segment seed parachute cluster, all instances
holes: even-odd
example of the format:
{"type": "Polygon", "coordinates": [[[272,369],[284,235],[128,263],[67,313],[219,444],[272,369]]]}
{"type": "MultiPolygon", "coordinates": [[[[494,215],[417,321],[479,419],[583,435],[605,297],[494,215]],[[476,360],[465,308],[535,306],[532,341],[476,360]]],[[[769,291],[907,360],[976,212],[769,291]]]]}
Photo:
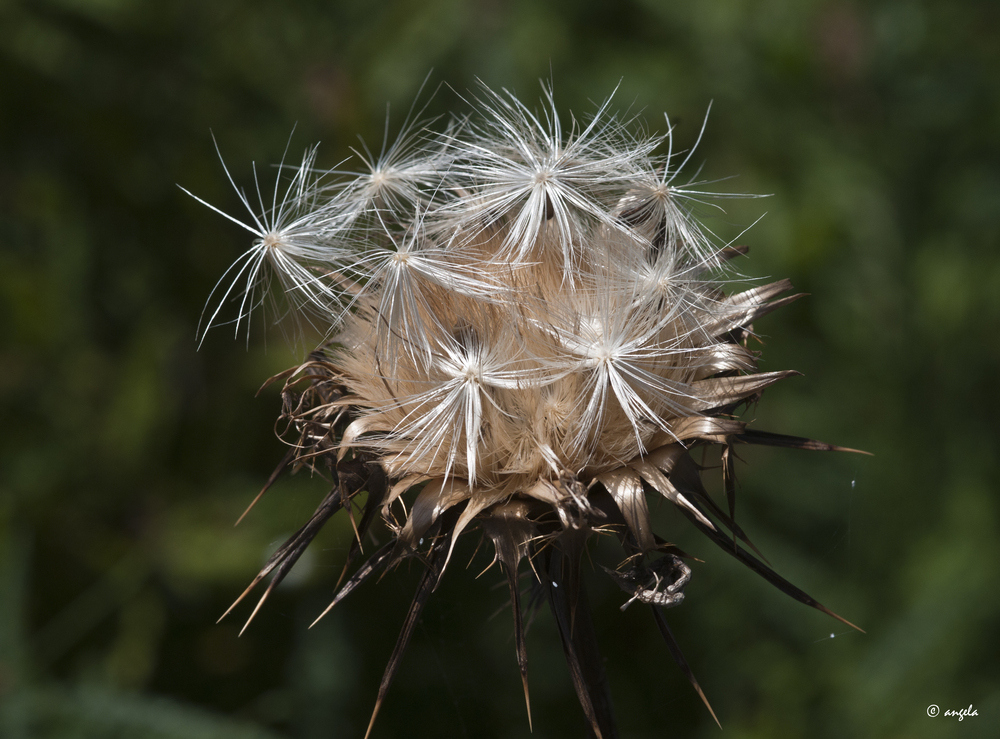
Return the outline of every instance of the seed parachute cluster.
{"type": "Polygon", "coordinates": [[[518,664],[529,701],[520,574],[530,578],[537,601],[549,601],[574,684],[593,736],[614,737],[615,727],[581,576],[588,543],[595,534],[618,538],[623,555],[603,570],[624,593],[624,605],[646,603],[675,660],[701,695],[662,613],[683,601],[690,557],[652,530],[650,502],[666,498],[714,543],[795,599],[840,618],[770,570],[735,521],[734,451],[742,443],[833,450],[820,442],[750,429],[735,414],[792,371],[758,373],[756,354],[748,348],[755,320],[795,299],[787,280],[740,289],[728,262],[747,250],[718,240],[692,213],[712,196],[700,183],[678,179],[692,153],[675,153],[669,120],[664,135],[636,134],[604,104],[587,120],[561,119],[548,89],[538,113],[508,93],[483,90],[466,115],[434,132],[411,116],[398,140],[375,157],[366,148],[334,170],[318,170],[312,148],[267,206],[257,187],[258,210],[241,194],[251,218],[241,225],[255,236],[252,245],[219,284],[206,312],[209,325],[218,321],[225,303],[237,302],[237,332],[259,303],[270,300],[326,337],[304,363],[283,374],[283,418],[289,451],[278,470],[306,466],[332,477],[332,489],[306,524],[274,554],[241,598],[271,574],[259,608],[331,515],[346,508],[358,532],[331,608],[371,576],[411,559],[423,565],[423,575],[379,689],[373,723],[422,609],[444,572],[460,535],[472,532],[490,544],[509,584],[518,664]],[[723,472],[725,507],[708,495],[700,475],[712,450],[723,472]],[[389,539],[344,580],[361,551],[361,541],[381,520],[389,539]]]}

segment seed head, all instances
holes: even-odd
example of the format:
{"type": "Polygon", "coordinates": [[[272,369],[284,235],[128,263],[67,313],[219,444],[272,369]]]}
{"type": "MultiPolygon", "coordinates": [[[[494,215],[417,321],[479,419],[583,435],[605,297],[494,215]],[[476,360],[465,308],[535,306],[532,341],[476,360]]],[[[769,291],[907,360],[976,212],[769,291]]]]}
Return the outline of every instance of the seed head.
{"type": "Polygon", "coordinates": [[[548,88],[539,114],[508,93],[484,89],[469,115],[451,122],[440,134],[409,118],[400,139],[377,156],[355,151],[359,169],[317,170],[310,148],[283,194],[257,213],[244,195],[255,241],[215,290],[223,298],[207,310],[209,325],[219,319],[221,303],[238,296],[237,326],[261,300],[260,286],[275,276],[288,306],[309,319],[327,337],[302,365],[282,374],[289,453],[281,466],[304,465],[329,473],[334,487],[306,525],[275,554],[247,590],[274,572],[258,609],[328,518],[367,492],[348,567],[360,552],[360,538],[381,519],[389,539],[342,585],[330,608],[374,573],[415,557],[427,567],[379,691],[378,711],[422,607],[439,580],[461,533],[476,530],[490,543],[510,585],[517,653],[527,700],[527,667],[518,570],[525,559],[554,613],[580,702],[594,734],[610,736],[615,730],[583,594],[582,553],[595,534],[618,538],[624,559],[608,572],[632,602],[648,603],[671,651],[700,695],[700,689],[667,628],[661,609],[679,604],[690,572],[683,552],[653,531],[647,498],[666,497],[714,542],[794,598],[840,618],[783,579],[739,543],[756,550],[735,521],[734,449],[742,443],[835,450],[815,441],[752,430],[735,413],[791,371],[758,373],[756,353],[748,348],[755,320],[796,298],[786,280],[741,290],[728,262],[747,250],[721,241],[694,217],[694,209],[714,197],[701,183],[679,179],[694,150],[676,155],[669,120],[665,134],[635,134],[603,104],[587,121],[561,118],[548,88]],[[698,447],[717,450],[724,477],[728,511],[707,494],[691,452],[698,447]]]}

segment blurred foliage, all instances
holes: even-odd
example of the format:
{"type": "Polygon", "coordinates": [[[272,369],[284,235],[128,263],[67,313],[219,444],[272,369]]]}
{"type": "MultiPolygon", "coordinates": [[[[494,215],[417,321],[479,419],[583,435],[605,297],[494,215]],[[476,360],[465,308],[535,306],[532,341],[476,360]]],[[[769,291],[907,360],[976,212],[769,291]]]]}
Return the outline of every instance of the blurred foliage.
{"type": "MultiPolygon", "coordinates": [[[[754,412],[760,426],[870,450],[872,458],[749,451],[742,476],[741,522],[778,571],[868,632],[857,635],[783,597],[662,511],[664,529],[699,558],[686,602],[668,618],[730,737],[992,736],[1000,713],[997,377],[1000,364],[1000,7],[995,2],[796,0],[745,2],[446,0],[148,3],[135,0],[8,0],[0,5],[0,226],[0,336],[0,735],[7,737],[361,737],[414,583],[415,572],[398,572],[357,593],[310,631],[336,581],[351,534],[347,520],[332,523],[287,586],[239,639],[240,616],[215,624],[270,550],[304,519],[325,491],[323,480],[284,480],[235,531],[231,526],[283,453],[272,432],[278,393],[258,386],[294,361],[281,333],[255,325],[248,342],[215,330],[199,350],[194,335],[205,297],[243,247],[245,234],[179,191],[177,183],[233,214],[240,207],[214,150],[210,130],[237,183],[252,184],[251,162],[278,162],[291,133],[292,152],[321,139],[326,165],[340,161],[359,134],[378,147],[389,102],[391,126],[399,124],[432,67],[430,113],[457,108],[477,78],[531,98],[540,78],[552,78],[560,106],[584,114],[609,94],[656,130],[668,110],[682,140],[693,142],[710,100],[713,112],[697,158],[720,191],[773,193],[771,200],[730,201],[709,226],[732,239],[766,208],[768,215],[740,239],[753,248],[743,267],[749,276],[787,276],[811,296],[763,321],[766,369],[796,368],[806,375],[770,390],[754,412]],[[924,714],[931,704],[979,711],[963,722],[924,714]]],[[[507,609],[480,555],[467,572],[455,567],[431,602],[376,727],[375,736],[528,736],[507,609]]],[[[717,731],[640,608],[618,613],[621,593],[596,580],[593,600],[623,737],[715,736],[717,731]]],[[[580,736],[583,725],[552,624],[542,612],[529,633],[530,681],[538,736],[580,736]]]]}

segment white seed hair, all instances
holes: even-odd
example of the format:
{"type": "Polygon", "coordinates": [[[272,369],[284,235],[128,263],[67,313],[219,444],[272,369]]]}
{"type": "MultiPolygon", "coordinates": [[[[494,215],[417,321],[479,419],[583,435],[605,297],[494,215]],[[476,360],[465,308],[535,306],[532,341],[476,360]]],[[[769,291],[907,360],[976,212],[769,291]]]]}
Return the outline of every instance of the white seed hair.
{"type": "Polygon", "coordinates": [[[277,184],[267,206],[255,177],[256,203],[236,188],[251,217],[246,223],[202,202],[252,233],[255,241],[214,287],[201,331],[220,321],[224,302],[237,301],[237,332],[265,297],[268,280],[276,277],[287,305],[313,323],[326,339],[361,425],[338,443],[375,452],[393,478],[416,475],[505,488],[564,469],[598,474],[646,452],[650,440],[670,431],[670,420],[697,414],[691,384],[715,372],[752,368],[744,350],[704,329],[733,314],[720,289],[724,243],[695,218],[694,209],[715,196],[699,181],[677,182],[694,151],[677,154],[669,118],[666,134],[635,134],[609,110],[611,97],[587,121],[560,118],[551,88],[544,88],[542,112],[538,114],[511,94],[484,89],[470,116],[452,121],[438,134],[410,114],[399,139],[374,155],[362,144],[350,161],[327,171],[315,168],[315,147],[308,150],[283,191],[277,184]]]}

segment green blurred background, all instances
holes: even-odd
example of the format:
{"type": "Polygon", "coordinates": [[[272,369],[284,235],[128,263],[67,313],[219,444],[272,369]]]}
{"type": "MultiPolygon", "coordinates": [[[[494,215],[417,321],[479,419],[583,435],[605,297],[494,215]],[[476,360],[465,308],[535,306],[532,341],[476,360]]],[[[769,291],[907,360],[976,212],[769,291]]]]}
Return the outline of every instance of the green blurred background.
{"type": "MultiPolygon", "coordinates": [[[[218,329],[197,349],[194,330],[212,285],[247,244],[247,234],[180,192],[177,183],[232,214],[241,209],[213,147],[212,132],[237,183],[251,186],[252,166],[278,162],[291,132],[293,157],[317,140],[326,165],[337,163],[360,134],[377,148],[389,103],[397,127],[427,74],[463,93],[481,80],[534,101],[540,78],[552,78],[561,109],[586,114],[621,82],[615,99],[661,131],[668,110],[682,145],[692,144],[710,100],[713,114],[695,160],[721,191],[774,194],[769,200],[732,201],[708,225],[728,239],[768,211],[741,241],[752,248],[741,269],[752,277],[788,277],[811,296],[761,321],[765,369],[796,368],[806,375],[771,388],[755,410],[759,427],[870,450],[873,458],[754,448],[743,452],[741,522],[778,571],[868,632],[860,635],[778,593],[664,509],[659,531],[700,557],[684,605],[666,615],[730,737],[993,737],[1000,722],[1000,553],[997,452],[1000,307],[1000,5],[994,2],[765,0],[753,2],[423,0],[311,2],[5,0],[0,7],[0,225],[0,397],[0,737],[361,737],[418,574],[404,569],[362,589],[310,631],[307,626],[329,601],[351,534],[346,520],[336,519],[247,632],[236,638],[249,607],[215,624],[272,549],[304,520],[327,489],[321,479],[285,479],[235,531],[233,523],[284,452],[272,433],[280,397],[260,384],[295,360],[278,330],[255,329],[248,341],[218,329]],[[925,714],[928,705],[979,712],[965,721],[925,714]]],[[[468,570],[454,565],[426,611],[373,736],[528,737],[505,594],[481,553],[468,570]]],[[[623,737],[717,736],[718,729],[683,678],[642,607],[619,613],[622,593],[601,578],[591,594],[623,737]]],[[[550,617],[543,610],[528,635],[535,737],[579,737],[584,725],[550,617]]],[[[464,107],[446,87],[430,102],[431,113],[464,107]]]]}

